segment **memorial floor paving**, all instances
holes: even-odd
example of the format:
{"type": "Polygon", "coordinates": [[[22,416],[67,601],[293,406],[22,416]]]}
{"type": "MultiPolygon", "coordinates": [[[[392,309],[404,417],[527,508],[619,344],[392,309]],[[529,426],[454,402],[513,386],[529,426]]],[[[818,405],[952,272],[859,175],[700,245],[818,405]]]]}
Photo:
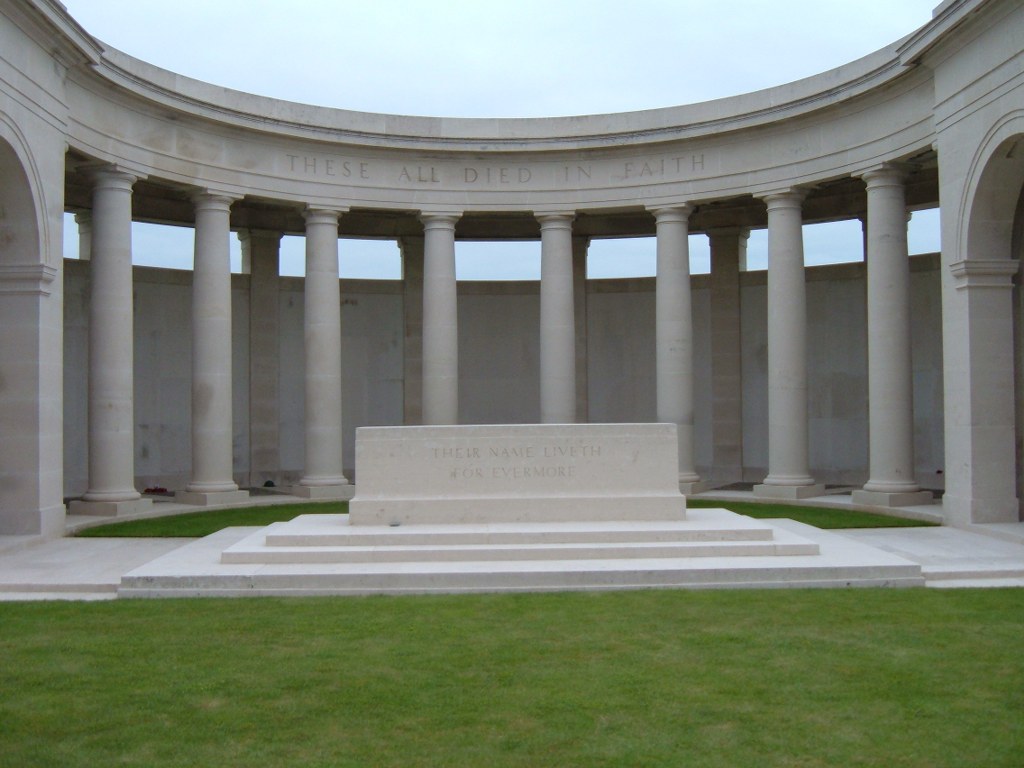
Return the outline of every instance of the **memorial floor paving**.
{"type": "MultiPolygon", "coordinates": [[[[291,570],[304,575],[324,571],[325,565],[220,564],[221,552],[256,534],[258,528],[232,528],[205,539],[97,539],[67,538],[42,542],[28,537],[0,537],[0,600],[72,599],[77,600],[115,599],[125,574],[162,571],[182,574],[209,574],[211,569],[223,574],[250,575],[255,571],[291,570]]],[[[902,528],[820,531],[790,520],[771,521],[785,535],[811,539],[821,546],[822,556],[891,565],[919,566],[921,585],[940,588],[1013,586],[1024,587],[1024,523],[1003,525],[981,532],[951,528],[902,528]]],[[[703,569],[707,572],[732,568],[757,568],[769,559],[783,577],[769,586],[839,586],[827,578],[820,580],[797,576],[787,581],[785,571],[795,574],[802,568],[828,566],[820,558],[814,566],[806,556],[732,558],[696,557],[683,567],[703,569]]],[[[767,586],[737,577],[732,584],[710,577],[690,586],[767,586]]],[[[530,573],[543,566],[514,561],[500,564],[497,571],[530,573]]],[[[678,565],[678,561],[648,560],[652,572],[678,565]]],[[[592,560],[567,563],[569,572],[594,566],[592,560]]],[[[480,564],[466,563],[462,567],[468,580],[480,569],[480,564]]],[[[624,565],[604,560],[595,569],[610,571],[624,565]]],[[[365,572],[380,570],[383,565],[355,564],[365,572]]],[[[653,581],[649,583],[638,582],[627,586],[674,586],[653,581]]],[[[328,563],[327,572],[353,567],[328,563]]],[[[426,571],[442,569],[444,564],[433,563],[426,571]]],[[[329,587],[313,593],[333,593],[329,587]]],[[[68,527],[74,528],[80,521],[71,520],[68,527]]],[[[523,589],[535,588],[524,582],[523,589]]],[[[548,588],[561,588],[554,582],[548,588]]]]}

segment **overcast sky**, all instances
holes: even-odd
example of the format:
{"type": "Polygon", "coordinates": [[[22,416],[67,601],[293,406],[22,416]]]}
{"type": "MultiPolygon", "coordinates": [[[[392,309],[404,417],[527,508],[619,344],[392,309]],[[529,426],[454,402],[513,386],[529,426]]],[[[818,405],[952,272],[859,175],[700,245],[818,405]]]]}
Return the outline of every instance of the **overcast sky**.
{"type": "MultiPolygon", "coordinates": [[[[892,43],[926,23],[939,0],[728,0],[406,0],[62,0],[70,12],[89,33],[116,48],[161,67],[219,85],[278,98],[361,111],[467,117],[531,117],[630,111],[703,101],[771,87],[840,66],[892,43]]],[[[343,243],[342,268],[354,276],[370,264],[374,274],[398,268],[393,246],[351,245],[347,269],[343,243]]],[[[458,253],[460,278],[467,278],[496,261],[461,242],[458,253]]],[[[651,273],[654,251],[642,240],[630,246],[629,272],[651,273]]],[[[617,258],[599,244],[592,247],[592,273],[615,272],[617,258]]],[[[539,247],[535,271],[529,253],[522,265],[525,277],[539,271],[539,247]]],[[[701,269],[701,243],[694,243],[695,267],[701,269]]],[[[621,253],[626,246],[606,244],[621,253]]]]}

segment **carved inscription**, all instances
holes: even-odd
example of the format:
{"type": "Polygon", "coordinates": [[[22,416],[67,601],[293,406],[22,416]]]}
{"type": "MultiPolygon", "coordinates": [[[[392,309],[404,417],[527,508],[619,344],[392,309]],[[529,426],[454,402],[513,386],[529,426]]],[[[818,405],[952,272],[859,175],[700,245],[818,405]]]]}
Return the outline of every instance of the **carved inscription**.
{"type": "Polygon", "coordinates": [[[640,157],[623,160],[610,160],[597,163],[518,165],[405,164],[401,165],[336,156],[285,154],[285,166],[292,175],[342,181],[379,183],[410,187],[441,185],[453,187],[506,188],[573,188],[629,182],[679,181],[706,174],[706,160],[704,152],[660,157],[640,157]]]}
{"type": "Polygon", "coordinates": [[[573,460],[592,458],[599,458],[602,454],[602,446],[589,444],[553,445],[496,446],[432,447],[431,454],[433,459],[444,464],[447,477],[454,481],[494,479],[524,481],[535,479],[575,478],[577,467],[573,460]]]}
{"type": "Polygon", "coordinates": [[[287,154],[290,170],[293,173],[309,176],[315,176],[334,177],[344,179],[356,178],[366,180],[370,180],[370,163],[342,158],[287,154]]]}

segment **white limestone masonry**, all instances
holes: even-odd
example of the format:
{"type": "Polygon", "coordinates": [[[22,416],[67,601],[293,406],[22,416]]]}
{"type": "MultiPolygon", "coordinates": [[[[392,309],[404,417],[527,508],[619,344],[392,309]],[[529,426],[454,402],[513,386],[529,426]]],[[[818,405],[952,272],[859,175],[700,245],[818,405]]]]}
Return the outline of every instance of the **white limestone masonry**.
{"type": "Polygon", "coordinates": [[[417,524],[675,520],[685,519],[685,499],[678,490],[675,425],[667,424],[563,424],[441,427],[368,427],[357,430],[357,493],[349,505],[351,525],[402,525],[417,524]]]}
{"type": "Polygon", "coordinates": [[[0,534],[60,536],[66,512],[124,513],[150,503],[139,491],[158,486],[204,503],[268,481],[313,498],[351,496],[355,430],[362,427],[669,422],[677,428],[675,488],[757,482],[756,494],[790,498],[814,496],[826,482],[868,504],[897,507],[942,491],[941,514],[949,525],[1019,525],[1024,482],[1021,315],[1017,294],[1024,212],[1024,7],[1016,0],[947,0],[921,29],[862,59],[794,83],[707,103],[613,115],[483,120],[367,114],[258,98],[162,70],[96,41],[53,0],[0,0],[0,406],[0,534]],[[470,240],[534,241],[542,267],[537,282],[460,284],[455,277],[454,250],[470,240]],[[133,267],[132,222],[157,222],[195,230],[195,268],[191,273],[133,267]],[[587,280],[587,248],[598,238],[657,237],[657,278],[587,280]],[[400,243],[403,277],[395,282],[338,280],[339,241],[371,237],[400,243]],[[835,221],[861,221],[866,233],[864,263],[810,268],[805,226],[835,221]],[[907,212],[940,209],[941,253],[908,257],[907,212]],[[289,235],[306,237],[306,278],[281,277],[276,244],[289,235]],[[711,239],[712,275],[688,275],[687,235],[711,239]],[[223,247],[231,232],[246,234],[246,274],[227,275],[223,247]],[[768,229],[768,273],[746,270],[745,242],[768,229]],[[79,222],[78,259],[62,260],[66,220],[79,222]]]}

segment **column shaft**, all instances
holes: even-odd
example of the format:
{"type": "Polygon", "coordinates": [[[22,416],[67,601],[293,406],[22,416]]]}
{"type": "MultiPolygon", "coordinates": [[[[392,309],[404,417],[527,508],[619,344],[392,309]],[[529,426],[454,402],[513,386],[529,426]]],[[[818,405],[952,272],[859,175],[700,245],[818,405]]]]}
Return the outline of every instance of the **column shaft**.
{"type": "Polygon", "coordinates": [[[306,228],[306,271],[304,291],[305,371],[305,468],[303,477],[293,491],[309,497],[336,498],[349,494],[339,488],[349,483],[343,472],[342,433],[340,290],[338,260],[338,228],[339,210],[309,209],[305,212],[306,228]]]}
{"type": "Polygon", "coordinates": [[[575,344],[575,322],[573,293],[572,230],[573,214],[546,214],[537,216],[541,226],[542,254],[540,300],[540,398],[542,423],[576,423],[575,344]]]}
{"type": "Polygon", "coordinates": [[[246,230],[241,233],[243,264],[250,275],[249,340],[249,390],[250,486],[262,486],[268,479],[281,485],[280,418],[280,326],[279,301],[279,256],[281,233],[276,231],[246,230]]]}
{"type": "Polygon", "coordinates": [[[709,231],[711,266],[711,342],[713,461],[714,481],[737,482],[743,480],[743,389],[741,355],[740,266],[744,262],[749,229],[729,228],[709,231]]]}
{"type": "Polygon", "coordinates": [[[688,240],[688,218],[692,207],[685,205],[655,210],[657,235],[656,320],[656,392],[658,421],[677,424],[679,471],[679,481],[688,493],[697,492],[696,485],[700,480],[694,465],[693,327],[688,240]]]}
{"type": "Polygon", "coordinates": [[[110,514],[134,510],[150,502],[141,498],[134,485],[133,322],[133,287],[131,237],[131,195],[135,177],[113,169],[101,169],[94,174],[90,279],[89,337],[89,401],[88,412],[89,486],[82,503],[72,507],[72,512],[110,514]]]}
{"type": "Polygon", "coordinates": [[[87,262],[91,260],[92,233],[92,214],[88,212],[82,212],[74,214],[74,219],[78,227],[78,240],[79,250],[78,257],[80,261],[87,262]]]}
{"type": "Polygon", "coordinates": [[[863,175],[867,188],[867,295],[870,476],[863,492],[855,492],[854,500],[860,503],[898,505],[928,503],[931,494],[921,492],[914,478],[912,372],[911,353],[909,265],[905,195],[902,174],[897,168],[886,167],[863,175]]]}
{"type": "Polygon", "coordinates": [[[403,423],[407,425],[423,424],[423,322],[424,296],[424,237],[404,237],[399,240],[402,262],[404,320],[404,402],[403,423]]]}
{"type": "Polygon", "coordinates": [[[802,193],[791,191],[766,197],[769,233],[768,300],[769,466],[769,474],[763,484],[755,487],[755,493],[769,496],[804,497],[822,494],[823,487],[815,484],[809,473],[808,446],[806,319],[806,304],[802,233],[802,193]]]}
{"type": "Polygon", "coordinates": [[[458,315],[454,239],[454,229],[459,216],[455,214],[426,214],[421,217],[424,225],[423,312],[422,322],[423,356],[422,366],[423,386],[423,424],[430,425],[458,424],[458,315]]]}
{"type": "Polygon", "coordinates": [[[590,239],[583,237],[572,237],[573,251],[574,312],[575,326],[575,358],[576,420],[581,423],[589,423],[588,341],[587,294],[587,262],[590,239]]]}
{"type": "Polygon", "coordinates": [[[195,197],[195,246],[192,297],[192,476],[182,500],[193,503],[211,501],[204,496],[210,494],[222,498],[220,494],[239,490],[233,479],[232,427],[231,336],[231,300],[229,251],[231,198],[203,192],[195,197]]]}

